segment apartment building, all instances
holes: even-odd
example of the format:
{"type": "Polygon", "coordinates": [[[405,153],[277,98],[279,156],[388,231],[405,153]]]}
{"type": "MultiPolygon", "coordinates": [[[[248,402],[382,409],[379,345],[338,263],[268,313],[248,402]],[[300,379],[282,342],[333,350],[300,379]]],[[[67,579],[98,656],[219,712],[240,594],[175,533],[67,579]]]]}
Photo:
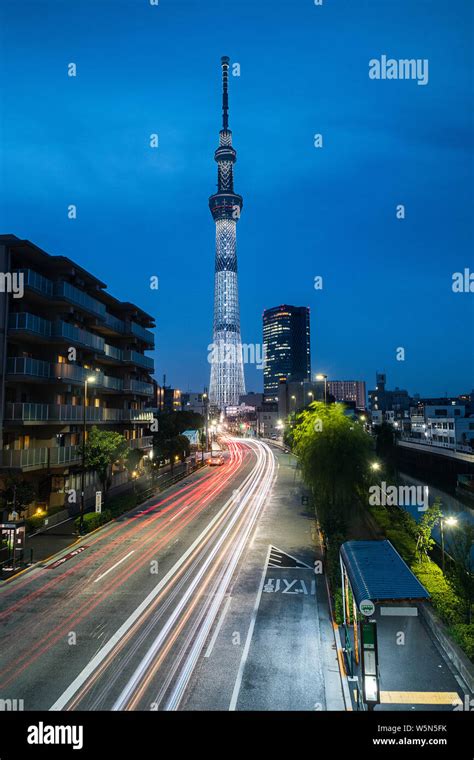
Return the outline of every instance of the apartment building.
{"type": "MultiPolygon", "coordinates": [[[[145,456],[152,449],[152,438],[149,429],[154,413],[144,407],[153,394],[152,373],[154,369],[154,360],[145,353],[154,348],[154,318],[135,305],[118,300],[107,292],[105,284],[66,257],[50,255],[32,243],[12,235],[0,235],[0,270],[4,292],[0,292],[0,417],[2,444],[0,456],[0,480],[9,471],[34,481],[40,503],[50,507],[65,503],[65,492],[72,489],[80,490],[81,465],[80,450],[85,410],[86,426],[118,431],[129,441],[130,447],[142,450],[145,456]],[[14,293],[7,286],[13,282],[18,286],[14,293]],[[83,408],[87,380],[87,402],[83,408]]],[[[88,472],[85,477],[86,500],[92,498],[98,483],[96,473],[88,472]]],[[[113,486],[124,482],[128,476],[124,470],[113,473],[113,486]]]]}

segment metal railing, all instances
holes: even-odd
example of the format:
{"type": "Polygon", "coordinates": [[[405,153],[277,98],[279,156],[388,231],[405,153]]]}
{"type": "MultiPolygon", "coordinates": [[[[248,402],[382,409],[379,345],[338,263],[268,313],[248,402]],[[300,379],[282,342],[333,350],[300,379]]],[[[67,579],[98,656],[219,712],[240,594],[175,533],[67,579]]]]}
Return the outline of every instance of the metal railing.
{"type": "Polygon", "coordinates": [[[53,326],[53,335],[56,337],[62,337],[104,353],[104,339],[89,332],[88,331],[65,322],[61,320],[57,320],[53,326]]]}
{"type": "Polygon", "coordinates": [[[49,321],[27,312],[10,313],[8,324],[9,330],[21,331],[25,331],[46,337],[51,337],[52,333],[52,323],[49,321]]]}
{"type": "Polygon", "coordinates": [[[150,371],[154,371],[154,360],[136,351],[130,350],[124,350],[123,353],[123,361],[127,362],[131,362],[137,365],[145,368],[150,371]]]}
{"type": "Polygon", "coordinates": [[[7,374],[22,375],[26,375],[36,377],[47,378],[51,377],[51,364],[42,360],[25,357],[8,357],[7,362],[7,374]]]}
{"type": "Polygon", "coordinates": [[[105,305],[101,303],[83,291],[71,284],[65,281],[64,281],[54,283],[54,295],[59,298],[63,298],[68,301],[85,309],[86,311],[91,312],[105,320],[105,305]]]}
{"type": "Polygon", "coordinates": [[[124,390],[127,391],[144,395],[153,395],[153,384],[144,382],[132,379],[128,379],[124,381],[124,390]]]}

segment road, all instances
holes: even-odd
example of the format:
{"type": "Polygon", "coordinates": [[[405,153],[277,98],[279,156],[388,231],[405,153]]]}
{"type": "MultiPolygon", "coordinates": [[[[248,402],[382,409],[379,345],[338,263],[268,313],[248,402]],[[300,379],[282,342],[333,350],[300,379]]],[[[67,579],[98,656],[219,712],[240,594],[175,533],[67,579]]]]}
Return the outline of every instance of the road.
{"type": "Polygon", "coordinates": [[[23,699],[25,709],[84,710],[178,710],[189,682],[234,573],[262,511],[275,477],[275,458],[267,445],[259,442],[230,440],[226,466],[199,471],[155,501],[88,537],[53,560],[44,563],[4,586],[1,597],[0,699],[23,699]]]}

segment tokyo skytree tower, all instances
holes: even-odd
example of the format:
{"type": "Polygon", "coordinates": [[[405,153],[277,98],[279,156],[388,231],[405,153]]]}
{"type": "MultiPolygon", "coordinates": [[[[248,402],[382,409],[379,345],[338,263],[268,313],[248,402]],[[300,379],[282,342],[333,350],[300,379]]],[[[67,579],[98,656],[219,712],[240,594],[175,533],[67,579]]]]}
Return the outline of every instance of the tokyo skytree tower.
{"type": "Polygon", "coordinates": [[[215,152],[215,159],[218,164],[218,175],[217,192],[209,198],[209,205],[216,227],[215,289],[212,351],[210,355],[211,369],[209,401],[223,411],[229,406],[238,405],[240,395],[245,393],[238,293],[236,241],[236,227],[243,203],[242,197],[234,193],[233,182],[233,166],[236,161],[236,152],[232,145],[232,133],[228,126],[228,84],[229,58],[225,56],[221,58],[222,72],[223,100],[223,126],[219,133],[219,146],[215,152]]]}

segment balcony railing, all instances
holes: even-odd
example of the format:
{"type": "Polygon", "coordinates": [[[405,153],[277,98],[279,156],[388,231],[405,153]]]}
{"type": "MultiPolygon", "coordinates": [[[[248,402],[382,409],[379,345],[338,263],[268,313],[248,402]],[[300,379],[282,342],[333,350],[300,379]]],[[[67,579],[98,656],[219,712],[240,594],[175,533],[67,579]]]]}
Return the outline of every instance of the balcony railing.
{"type": "Polygon", "coordinates": [[[76,446],[71,446],[67,447],[43,447],[20,450],[8,450],[4,449],[0,454],[0,466],[4,468],[10,468],[26,470],[51,466],[57,466],[69,464],[80,460],[80,447],[76,446]]]}
{"type": "Polygon", "coordinates": [[[49,321],[32,314],[25,312],[13,313],[9,315],[9,319],[8,326],[10,331],[19,331],[28,332],[46,337],[51,337],[52,331],[52,323],[49,321]]]}
{"type": "Polygon", "coordinates": [[[36,272],[30,269],[19,269],[18,272],[23,274],[24,284],[25,285],[47,296],[53,296],[53,282],[36,272]]]}
{"type": "Polygon", "coordinates": [[[131,449],[141,449],[152,448],[153,444],[153,436],[147,436],[139,438],[131,439],[129,443],[131,449]]]}
{"type": "Polygon", "coordinates": [[[90,348],[100,352],[104,352],[104,339],[93,334],[88,331],[65,322],[61,320],[59,320],[54,323],[53,330],[53,335],[56,337],[61,337],[90,348]]]}
{"type": "Polygon", "coordinates": [[[154,371],[154,361],[153,359],[133,350],[127,350],[123,352],[123,360],[126,362],[130,362],[136,365],[147,369],[152,372],[154,371]]]}
{"type": "Polygon", "coordinates": [[[59,298],[62,298],[94,314],[102,319],[105,319],[106,310],[104,305],[83,291],[68,282],[63,281],[54,283],[54,295],[59,298]]]}
{"type": "Polygon", "coordinates": [[[111,377],[113,376],[104,375],[102,385],[106,388],[112,390],[122,391],[124,386],[123,380],[121,378],[111,377]]]}
{"type": "Polygon", "coordinates": [[[124,322],[118,318],[107,312],[105,314],[105,325],[116,332],[122,334],[126,332],[126,326],[124,322]]]}
{"type": "Polygon", "coordinates": [[[123,352],[122,350],[108,344],[104,344],[104,349],[105,355],[118,361],[123,361],[123,352]]]}
{"type": "Polygon", "coordinates": [[[51,375],[51,363],[41,360],[25,357],[9,357],[7,360],[7,374],[18,375],[24,375],[41,378],[49,378],[51,375]]]}
{"type": "Polygon", "coordinates": [[[52,369],[52,374],[51,376],[58,380],[65,382],[70,381],[79,383],[83,383],[91,375],[93,375],[95,379],[95,385],[100,386],[104,384],[104,376],[102,372],[94,371],[72,363],[63,362],[51,365],[52,369]]]}
{"type": "Polygon", "coordinates": [[[131,392],[149,396],[153,395],[153,385],[149,383],[131,379],[126,379],[124,382],[124,390],[131,392]]]}
{"type": "Polygon", "coordinates": [[[128,410],[123,410],[123,421],[140,422],[144,422],[151,423],[153,420],[153,412],[151,411],[130,409],[128,410]]]}
{"type": "MultiPolygon", "coordinates": [[[[82,422],[84,418],[84,407],[81,405],[63,405],[28,403],[8,403],[6,406],[6,420],[29,422],[82,422]]],[[[123,419],[124,410],[115,408],[97,407],[86,407],[86,422],[121,422],[123,419]]]]}
{"type": "Polygon", "coordinates": [[[155,341],[154,334],[150,331],[135,322],[131,322],[131,331],[133,335],[134,335],[148,344],[154,346],[155,341]]]}

